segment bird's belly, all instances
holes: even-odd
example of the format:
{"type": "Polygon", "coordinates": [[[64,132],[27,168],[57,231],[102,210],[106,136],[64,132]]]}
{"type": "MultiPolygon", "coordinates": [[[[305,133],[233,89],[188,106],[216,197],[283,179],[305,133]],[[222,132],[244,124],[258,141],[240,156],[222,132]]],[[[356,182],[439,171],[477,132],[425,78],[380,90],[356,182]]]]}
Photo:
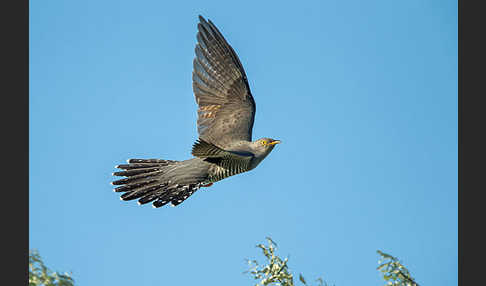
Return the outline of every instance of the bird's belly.
{"type": "Polygon", "coordinates": [[[209,170],[208,184],[209,183],[213,183],[238,174],[245,172],[249,170],[235,169],[228,169],[217,165],[213,165],[209,170]]]}

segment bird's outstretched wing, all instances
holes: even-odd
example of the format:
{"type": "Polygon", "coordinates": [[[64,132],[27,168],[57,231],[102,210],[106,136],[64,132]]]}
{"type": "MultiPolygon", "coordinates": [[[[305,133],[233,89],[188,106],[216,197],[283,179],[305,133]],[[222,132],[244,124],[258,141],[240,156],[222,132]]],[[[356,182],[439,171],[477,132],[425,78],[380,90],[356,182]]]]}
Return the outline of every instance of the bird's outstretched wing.
{"type": "Polygon", "coordinates": [[[198,107],[198,115],[197,126],[200,139],[224,149],[233,142],[243,140],[252,141],[252,130],[256,108],[254,100],[251,94],[245,72],[238,57],[232,48],[226,41],[223,36],[210,20],[206,21],[203,17],[199,15],[197,42],[195,50],[196,56],[193,62],[193,89],[198,107]]]}

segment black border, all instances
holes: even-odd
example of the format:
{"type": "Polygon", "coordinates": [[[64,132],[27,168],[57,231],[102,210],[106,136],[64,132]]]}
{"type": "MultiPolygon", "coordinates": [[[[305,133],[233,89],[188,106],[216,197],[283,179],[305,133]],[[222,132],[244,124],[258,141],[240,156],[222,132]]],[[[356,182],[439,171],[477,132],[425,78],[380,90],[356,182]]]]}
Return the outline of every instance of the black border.
{"type": "Polygon", "coordinates": [[[475,198],[475,194],[480,195],[486,190],[485,183],[480,180],[484,177],[484,148],[486,144],[484,137],[486,132],[484,114],[486,105],[480,101],[485,98],[486,92],[484,85],[485,80],[484,62],[486,47],[484,43],[484,8],[479,5],[480,1],[459,1],[458,1],[458,149],[458,241],[458,273],[459,285],[472,285],[477,283],[481,284],[484,265],[481,247],[486,240],[483,233],[485,228],[484,216],[482,211],[486,201],[480,198],[475,198]]]}
{"type": "Polygon", "coordinates": [[[0,19],[2,30],[1,46],[2,50],[2,91],[1,96],[2,144],[2,170],[1,177],[8,185],[2,184],[1,193],[1,200],[2,204],[0,214],[2,221],[2,228],[1,237],[3,249],[2,254],[2,272],[5,279],[14,281],[5,284],[18,285],[21,280],[22,285],[28,285],[28,252],[29,226],[28,222],[29,208],[28,192],[29,180],[29,94],[29,2],[25,0],[3,1],[0,9],[3,13],[0,19]]]}

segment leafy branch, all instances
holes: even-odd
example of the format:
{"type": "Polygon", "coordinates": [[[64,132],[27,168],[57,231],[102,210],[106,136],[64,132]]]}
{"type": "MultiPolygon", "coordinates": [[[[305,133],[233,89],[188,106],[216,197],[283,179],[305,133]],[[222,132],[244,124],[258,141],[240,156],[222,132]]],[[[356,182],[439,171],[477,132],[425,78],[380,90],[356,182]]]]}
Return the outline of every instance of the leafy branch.
{"type": "Polygon", "coordinates": [[[384,285],[405,286],[420,286],[415,281],[406,267],[402,265],[400,261],[396,258],[390,255],[379,250],[376,251],[381,257],[378,263],[380,264],[377,268],[378,271],[382,272],[384,280],[388,282],[384,285]]]}
{"type": "Polygon", "coordinates": [[[48,267],[45,266],[39,254],[36,250],[29,250],[29,286],[74,286],[74,281],[70,274],[66,273],[63,274],[61,273],[51,271],[48,267]]]}
{"type": "MultiPolygon", "coordinates": [[[[277,245],[270,237],[266,237],[268,245],[260,244],[256,245],[257,248],[260,248],[267,261],[265,265],[261,265],[255,260],[251,260],[247,259],[250,269],[243,273],[250,273],[254,279],[259,281],[254,285],[257,286],[275,285],[280,286],[294,286],[294,278],[288,267],[288,258],[282,259],[276,254],[277,245]]],[[[316,281],[318,282],[318,286],[328,286],[328,284],[319,277],[316,281]]],[[[302,274],[299,274],[299,279],[302,284],[307,286],[308,285],[302,274]]]]}

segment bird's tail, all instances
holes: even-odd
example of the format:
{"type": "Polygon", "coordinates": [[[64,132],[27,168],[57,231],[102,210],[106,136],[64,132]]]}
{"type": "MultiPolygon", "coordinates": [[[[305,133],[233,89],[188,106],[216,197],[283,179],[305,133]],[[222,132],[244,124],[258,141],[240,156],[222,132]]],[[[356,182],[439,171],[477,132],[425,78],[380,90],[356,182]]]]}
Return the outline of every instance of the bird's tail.
{"type": "Polygon", "coordinates": [[[119,186],[114,189],[115,192],[123,192],[120,199],[125,201],[137,199],[139,204],[145,204],[151,202],[156,209],[168,203],[177,206],[199,189],[204,183],[205,177],[203,172],[201,172],[201,166],[192,160],[180,161],[153,159],[130,159],[124,164],[115,167],[123,170],[112,174],[115,176],[124,176],[125,178],[114,181],[111,184],[119,186]]]}

